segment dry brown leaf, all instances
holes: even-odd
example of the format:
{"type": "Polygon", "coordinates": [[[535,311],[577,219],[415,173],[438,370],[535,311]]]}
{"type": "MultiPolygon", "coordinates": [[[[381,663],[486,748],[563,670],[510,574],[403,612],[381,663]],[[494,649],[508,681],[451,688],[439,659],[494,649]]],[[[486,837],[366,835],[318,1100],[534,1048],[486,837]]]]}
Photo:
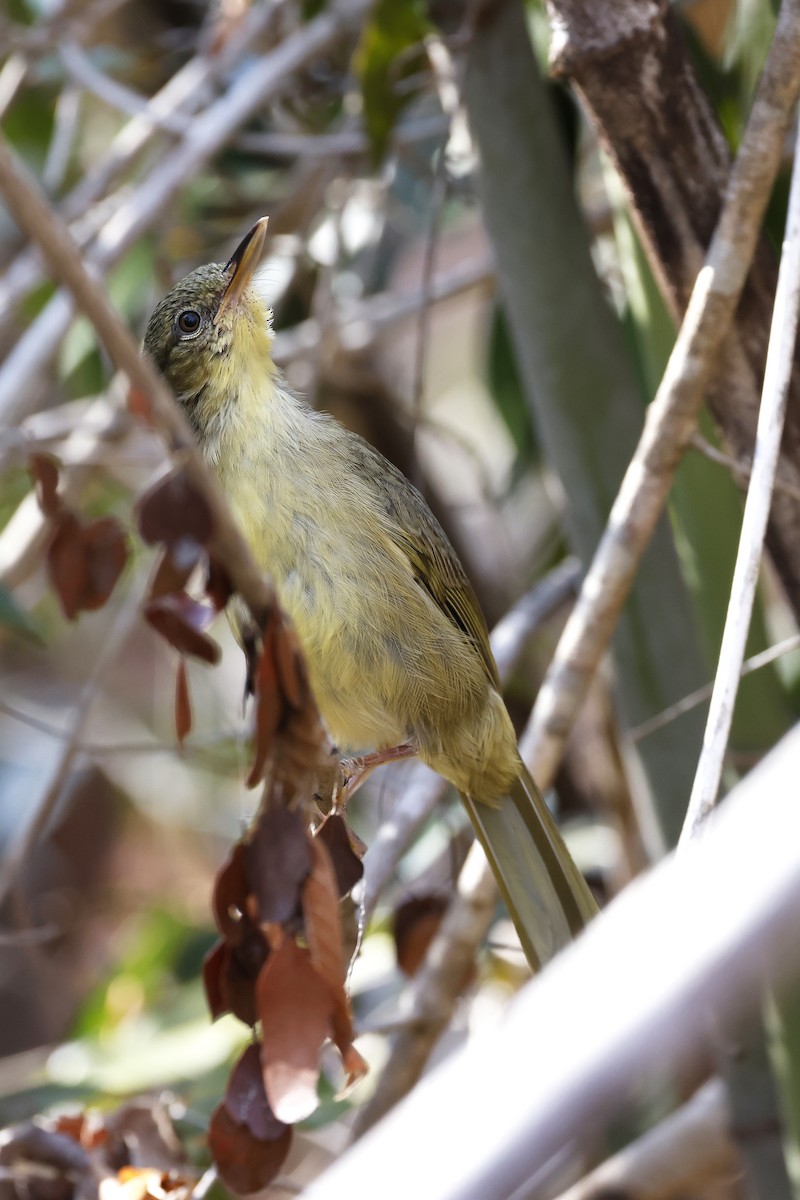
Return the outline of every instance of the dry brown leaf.
{"type": "Polygon", "coordinates": [[[216,558],[210,557],[208,561],[207,574],[205,589],[207,595],[217,611],[222,611],[235,590],[225,567],[216,558]]]}
{"type": "Polygon", "coordinates": [[[308,695],[307,681],[298,638],[293,628],[281,618],[273,619],[272,627],[275,649],[276,670],[279,684],[286,699],[293,708],[300,709],[304,706],[308,695]]]}
{"type": "Polygon", "coordinates": [[[256,699],[255,736],[255,756],[247,781],[248,787],[253,787],[263,778],[265,769],[273,744],[274,737],[282,722],[285,712],[284,698],[279,688],[274,648],[274,628],[275,622],[271,622],[264,634],[262,648],[254,681],[254,691],[256,699]]]}
{"type": "Polygon", "coordinates": [[[352,837],[344,816],[340,813],[330,812],[316,830],[315,838],[320,840],[328,850],[335,871],[338,893],[340,897],[346,896],[363,876],[364,870],[361,859],[354,849],[352,837]]]}
{"type": "Polygon", "coordinates": [[[264,1088],[259,1043],[252,1043],[242,1054],[231,1074],[226,1091],[225,1105],[231,1117],[239,1124],[246,1126],[252,1135],[262,1141],[273,1140],[284,1133],[287,1126],[276,1118],[269,1105],[264,1088]]]}
{"type": "Polygon", "coordinates": [[[292,938],[287,938],[271,954],[259,976],[256,987],[258,1015],[261,1021],[263,1041],[261,1056],[265,1089],[271,1108],[279,1120],[292,1124],[309,1116],[316,1109],[320,1051],[331,1031],[333,1004],[329,987],[312,966],[309,951],[298,946],[292,938]]]}
{"type": "Polygon", "coordinates": [[[177,468],[158,481],[140,497],[136,507],[139,531],[144,541],[150,544],[162,543],[172,547],[185,540],[205,546],[211,537],[213,526],[211,510],[203,493],[193,484],[184,468],[177,468]]]}
{"type": "Polygon", "coordinates": [[[59,462],[53,455],[42,453],[34,453],[29,456],[29,470],[34,481],[37,500],[42,513],[48,517],[52,517],[61,509],[62,502],[58,494],[59,474],[59,462]]]}
{"type": "Polygon", "coordinates": [[[144,615],[149,624],[176,649],[213,665],[219,661],[221,654],[219,645],[204,632],[216,615],[214,609],[194,600],[183,591],[162,596],[148,601],[144,608],[144,615]]]}
{"type": "Polygon", "coordinates": [[[311,868],[311,845],[305,822],[299,813],[283,808],[274,808],[260,813],[244,846],[244,869],[248,893],[256,899],[258,924],[283,924],[297,915],[300,908],[301,888],[311,868]]]}
{"type": "Polygon", "coordinates": [[[337,887],[334,869],[327,849],[317,838],[309,840],[311,855],[311,868],[302,890],[302,900],[305,934],[312,962],[318,974],[323,978],[334,993],[343,989],[346,973],[346,965],[337,887]]]}
{"type": "Polygon", "coordinates": [[[209,1126],[208,1145],[223,1184],[235,1194],[246,1196],[263,1190],[279,1172],[290,1149],[292,1137],[292,1130],[287,1125],[281,1136],[272,1140],[262,1141],[254,1137],[245,1126],[237,1123],[230,1115],[223,1102],[213,1112],[209,1126]]]}
{"type": "Polygon", "coordinates": [[[120,523],[114,517],[105,517],[85,524],[71,512],[62,508],[56,518],[56,527],[47,551],[47,563],[50,580],[59,598],[66,617],[72,621],[83,611],[96,610],[106,603],[124,568],[128,557],[127,539],[120,523]]]}
{"type": "Polygon", "coordinates": [[[190,577],[202,557],[202,548],[198,543],[184,540],[171,549],[164,547],[158,557],[147,590],[147,599],[156,599],[168,594],[182,592],[190,577]]]}

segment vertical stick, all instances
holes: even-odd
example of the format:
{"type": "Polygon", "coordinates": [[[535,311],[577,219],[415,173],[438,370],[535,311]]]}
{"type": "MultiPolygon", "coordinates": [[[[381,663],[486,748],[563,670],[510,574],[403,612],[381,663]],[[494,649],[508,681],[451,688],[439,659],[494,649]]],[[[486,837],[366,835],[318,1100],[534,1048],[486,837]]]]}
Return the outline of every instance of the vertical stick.
{"type": "Polygon", "coordinates": [[[681,846],[697,836],[704,821],[716,802],[726,748],[741,674],[777,466],[794,355],[800,300],[800,130],[796,146],[786,227],[775,300],[753,463],[719,661],[702,748],[680,842],[681,846]]]}

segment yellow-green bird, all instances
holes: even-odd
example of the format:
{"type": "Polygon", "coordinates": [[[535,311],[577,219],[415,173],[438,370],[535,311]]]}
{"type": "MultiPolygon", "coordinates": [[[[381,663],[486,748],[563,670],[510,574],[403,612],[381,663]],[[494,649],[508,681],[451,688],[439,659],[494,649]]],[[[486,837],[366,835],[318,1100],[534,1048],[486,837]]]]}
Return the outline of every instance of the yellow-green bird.
{"type": "Polygon", "coordinates": [[[501,696],[485,622],[458,558],[420,493],[381,454],[330,416],[313,410],[288,390],[271,358],[271,313],[252,280],[265,243],[265,217],[252,228],[226,265],[204,265],[179,282],[155,309],[146,332],[144,347],[170,384],[224,490],[259,566],[273,577],[282,605],[292,618],[305,653],[313,692],[332,737],[341,748],[376,749],[386,759],[413,751],[461,792],[534,968],[552,957],[595,913],[595,902],[566,848],[541,795],[521,761],[512,724],[501,696]]]}

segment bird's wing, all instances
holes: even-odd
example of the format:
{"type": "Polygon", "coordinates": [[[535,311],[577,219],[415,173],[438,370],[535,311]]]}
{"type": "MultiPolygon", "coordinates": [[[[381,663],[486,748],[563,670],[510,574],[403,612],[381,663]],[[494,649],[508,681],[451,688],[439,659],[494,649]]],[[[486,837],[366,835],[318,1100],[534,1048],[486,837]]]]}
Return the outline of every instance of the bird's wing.
{"type": "Polygon", "coordinates": [[[366,470],[377,466],[383,478],[390,473],[394,485],[390,490],[383,486],[381,490],[389,520],[385,526],[391,540],[407,559],[415,579],[452,623],[465,635],[478,652],[493,683],[498,686],[497,668],[490,648],[487,626],[476,597],[456,554],[421,494],[393,465],[381,456],[379,463],[363,463],[366,470]]]}

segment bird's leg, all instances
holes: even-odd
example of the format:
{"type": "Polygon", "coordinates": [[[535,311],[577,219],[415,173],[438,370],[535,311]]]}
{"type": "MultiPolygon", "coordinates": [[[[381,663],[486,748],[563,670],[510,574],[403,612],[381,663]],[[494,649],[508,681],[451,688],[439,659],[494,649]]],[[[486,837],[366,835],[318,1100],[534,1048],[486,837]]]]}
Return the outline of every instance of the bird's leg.
{"type": "Polygon", "coordinates": [[[343,812],[349,800],[376,768],[386,763],[399,761],[416,756],[418,749],[413,743],[402,743],[400,745],[375,751],[352,758],[342,760],[341,765],[342,776],[344,781],[335,798],[335,808],[343,812]]]}

